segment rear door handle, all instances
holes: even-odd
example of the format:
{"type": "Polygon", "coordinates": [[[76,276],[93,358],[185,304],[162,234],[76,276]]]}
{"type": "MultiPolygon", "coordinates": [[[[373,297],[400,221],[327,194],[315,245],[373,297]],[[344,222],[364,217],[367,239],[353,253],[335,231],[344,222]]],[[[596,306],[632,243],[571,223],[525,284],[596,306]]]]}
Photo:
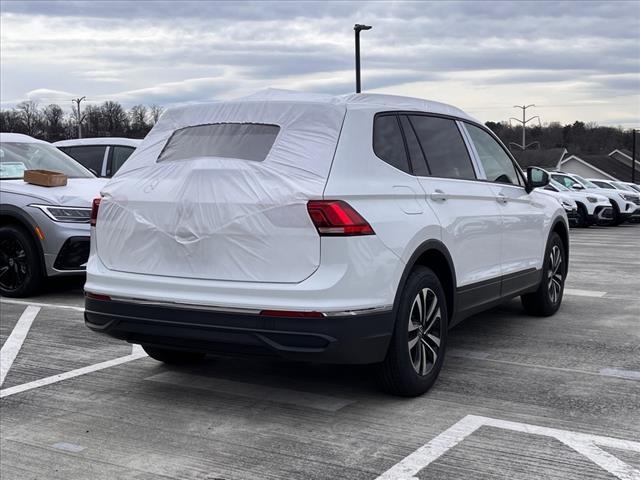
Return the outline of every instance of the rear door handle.
{"type": "Polygon", "coordinates": [[[446,201],[448,197],[449,196],[442,191],[443,190],[436,189],[430,196],[431,199],[435,201],[446,201]]]}
{"type": "Polygon", "coordinates": [[[506,204],[508,201],[508,197],[501,193],[499,193],[496,198],[496,199],[499,203],[506,204]]]}

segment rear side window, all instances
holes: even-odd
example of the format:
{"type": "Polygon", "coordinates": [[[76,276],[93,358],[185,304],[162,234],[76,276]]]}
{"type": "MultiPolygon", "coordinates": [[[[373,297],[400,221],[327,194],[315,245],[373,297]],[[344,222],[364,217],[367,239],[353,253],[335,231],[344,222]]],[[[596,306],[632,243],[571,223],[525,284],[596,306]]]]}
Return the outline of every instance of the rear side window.
{"type": "Polygon", "coordinates": [[[407,143],[407,147],[411,164],[414,175],[421,176],[426,176],[429,174],[426,161],[413,127],[406,116],[402,115],[400,118],[403,132],[407,143]]]}
{"type": "Polygon", "coordinates": [[[482,129],[473,125],[468,124],[467,129],[476,149],[480,161],[485,171],[486,176],[489,181],[516,185],[520,185],[519,177],[513,162],[498,142],[488,133],[482,129]]]}
{"type": "Polygon", "coordinates": [[[157,161],[170,161],[181,160],[199,157],[217,157],[230,158],[254,161],[264,161],[273,146],[280,129],[278,125],[245,123],[220,123],[186,127],[175,131],[165,146],[157,161]]]}
{"type": "Polygon", "coordinates": [[[374,120],[373,143],[374,153],[382,160],[400,170],[410,173],[404,142],[398,121],[397,115],[377,115],[374,120]]]}
{"type": "Polygon", "coordinates": [[[106,146],[76,146],[72,147],[60,147],[61,150],[85,167],[93,171],[96,175],[101,176],[106,146]]]}
{"type": "Polygon", "coordinates": [[[454,121],[444,118],[419,115],[410,115],[409,117],[422,147],[431,175],[436,177],[460,179],[476,179],[470,156],[460,132],[454,121]]]}
{"type": "Polygon", "coordinates": [[[111,149],[112,152],[111,157],[111,165],[110,174],[112,175],[116,173],[133,152],[136,148],[124,146],[112,146],[111,149]]]}

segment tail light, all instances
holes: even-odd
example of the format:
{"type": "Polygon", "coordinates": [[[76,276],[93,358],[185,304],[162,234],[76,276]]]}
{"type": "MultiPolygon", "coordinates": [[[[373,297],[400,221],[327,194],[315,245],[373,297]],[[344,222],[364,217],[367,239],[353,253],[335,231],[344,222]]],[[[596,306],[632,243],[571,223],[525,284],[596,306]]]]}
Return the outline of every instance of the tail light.
{"type": "Polygon", "coordinates": [[[90,223],[91,226],[96,226],[96,222],[100,203],[101,202],[101,198],[97,198],[93,199],[91,212],[90,223]]]}
{"type": "Polygon", "coordinates": [[[316,200],[308,202],[307,207],[310,217],[320,236],[348,236],[373,235],[374,231],[367,221],[346,202],[339,200],[316,200]]]}

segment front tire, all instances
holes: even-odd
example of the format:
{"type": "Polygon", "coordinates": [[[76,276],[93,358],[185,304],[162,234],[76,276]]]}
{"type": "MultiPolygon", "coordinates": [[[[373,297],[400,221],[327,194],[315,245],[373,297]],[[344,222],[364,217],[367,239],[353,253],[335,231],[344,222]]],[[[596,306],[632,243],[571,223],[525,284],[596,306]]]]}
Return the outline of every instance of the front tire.
{"type": "Polygon", "coordinates": [[[417,267],[410,275],[402,292],[397,312],[393,335],[386,358],[380,368],[382,384],[385,390],[395,395],[411,397],[418,396],[426,392],[435,382],[440,372],[444,358],[448,325],[448,315],[444,291],[438,278],[431,269],[424,267],[417,267]]]}
{"type": "Polygon", "coordinates": [[[27,297],[37,292],[41,285],[44,278],[40,255],[33,240],[23,228],[15,225],[0,226],[0,294],[9,297],[27,297]]]}
{"type": "Polygon", "coordinates": [[[147,354],[152,358],[158,361],[169,364],[180,365],[196,363],[205,357],[204,353],[200,352],[172,349],[153,346],[151,345],[143,344],[142,347],[147,354]]]}
{"type": "Polygon", "coordinates": [[[567,262],[564,244],[558,234],[553,232],[550,237],[548,242],[543,265],[542,278],[539,287],[535,292],[527,294],[521,296],[522,305],[527,313],[537,316],[550,316],[556,313],[561,304],[562,300],[567,270],[567,262]]]}
{"type": "Polygon", "coordinates": [[[577,226],[583,228],[589,227],[591,223],[589,220],[587,211],[586,207],[581,204],[578,204],[577,215],[578,216],[577,221],[577,226]]]}

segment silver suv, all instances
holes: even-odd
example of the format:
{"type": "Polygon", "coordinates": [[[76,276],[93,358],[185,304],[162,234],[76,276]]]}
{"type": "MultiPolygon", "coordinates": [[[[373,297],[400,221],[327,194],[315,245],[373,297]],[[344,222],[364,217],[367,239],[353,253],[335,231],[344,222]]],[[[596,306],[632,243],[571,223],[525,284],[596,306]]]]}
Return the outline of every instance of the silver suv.
{"type": "Polygon", "coordinates": [[[83,273],[88,258],[91,203],[107,180],[97,178],[88,170],[50,144],[22,134],[0,133],[0,294],[12,297],[29,296],[36,291],[46,277],[83,273]],[[68,176],[67,186],[47,187],[26,183],[23,179],[24,170],[41,169],[59,172],[68,176]]]}

